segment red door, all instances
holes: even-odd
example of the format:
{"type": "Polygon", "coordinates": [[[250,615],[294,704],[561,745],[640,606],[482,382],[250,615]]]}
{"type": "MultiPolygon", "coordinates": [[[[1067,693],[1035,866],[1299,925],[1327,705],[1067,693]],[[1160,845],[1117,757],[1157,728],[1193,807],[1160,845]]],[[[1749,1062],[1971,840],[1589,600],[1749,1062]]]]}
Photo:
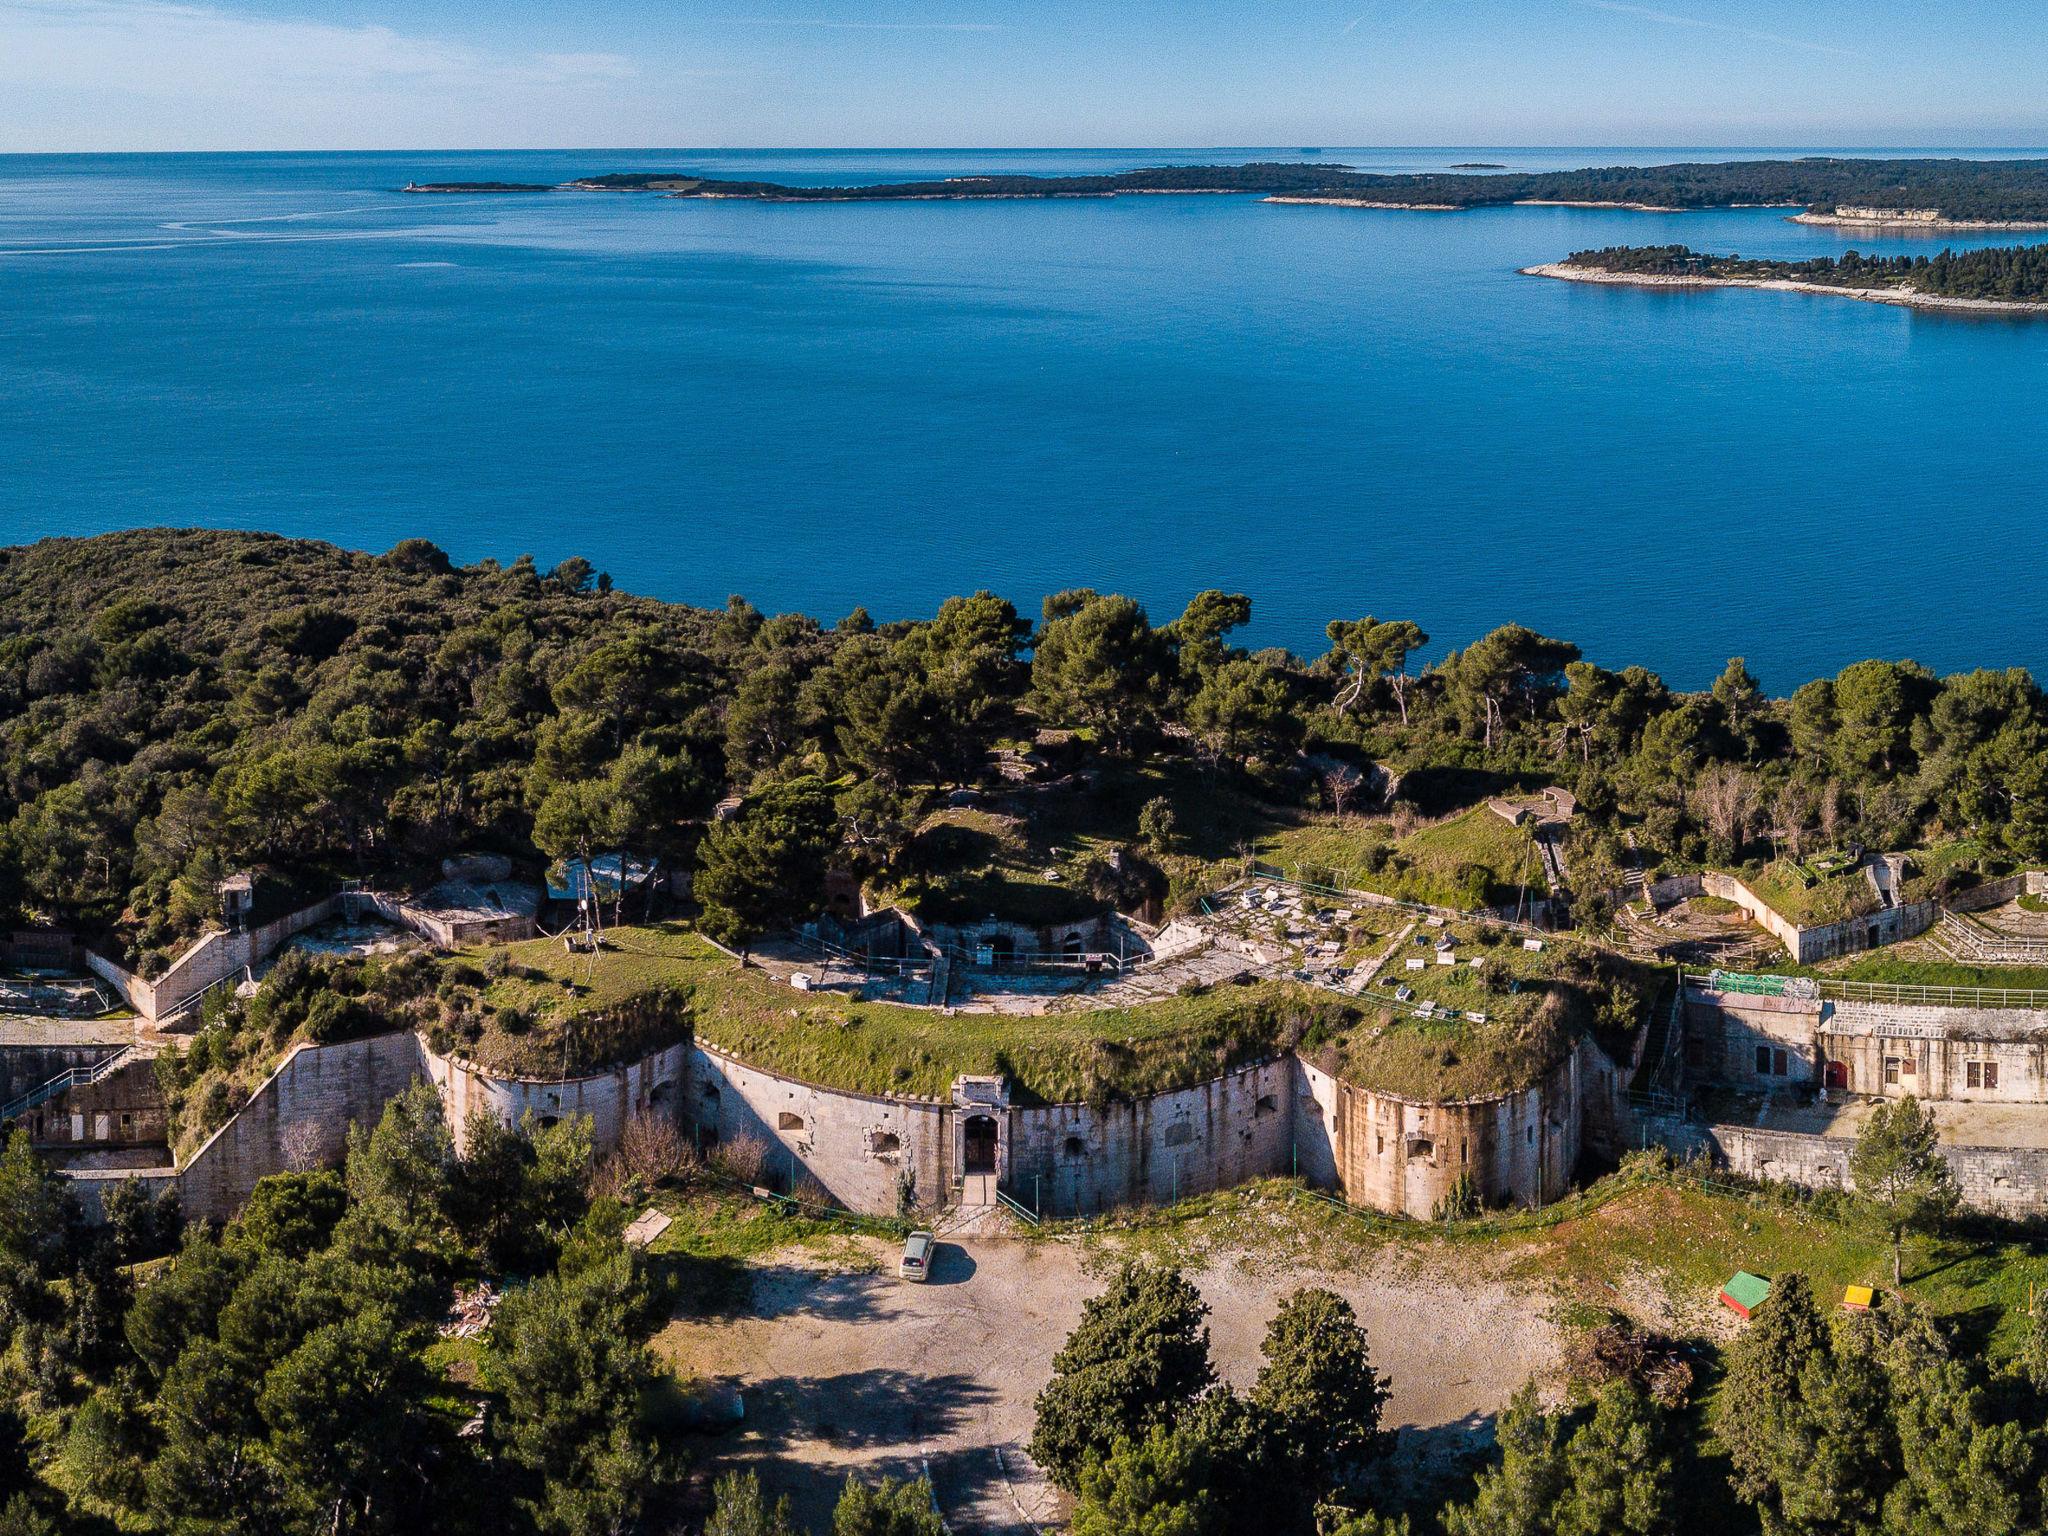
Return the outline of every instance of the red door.
{"type": "Polygon", "coordinates": [[[1849,1083],[1849,1072],[1847,1063],[1830,1059],[1825,1065],[1825,1087],[1830,1090],[1847,1090],[1849,1083]]]}

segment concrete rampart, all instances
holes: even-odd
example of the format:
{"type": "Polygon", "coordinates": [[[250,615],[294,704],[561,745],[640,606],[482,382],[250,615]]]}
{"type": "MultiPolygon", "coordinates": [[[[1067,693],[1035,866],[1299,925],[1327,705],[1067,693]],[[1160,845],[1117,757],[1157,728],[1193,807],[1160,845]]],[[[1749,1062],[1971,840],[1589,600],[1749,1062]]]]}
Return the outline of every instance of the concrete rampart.
{"type": "Polygon", "coordinates": [[[563,1079],[547,1079],[494,1075],[461,1057],[437,1055],[422,1043],[419,1054],[424,1071],[436,1088],[458,1146],[464,1145],[471,1116],[490,1112],[508,1126],[519,1127],[529,1113],[543,1127],[574,1114],[591,1118],[594,1145],[601,1154],[617,1146],[625,1125],[637,1114],[661,1110],[674,1115],[683,1091],[691,1046],[679,1042],[635,1061],[586,1076],[563,1079]]]}
{"type": "Polygon", "coordinates": [[[1426,1220],[1463,1193],[1485,1205],[1537,1206],[1559,1197],[1570,1185],[1589,1128],[1605,1141],[1617,1140],[1626,1085],[1605,1054],[1588,1042],[1530,1087],[1511,1093],[1461,1101],[1420,1101],[1354,1085],[1304,1063],[1305,1101],[1296,1116],[1296,1147],[1308,1149],[1301,1172],[1320,1183],[1322,1175],[1351,1202],[1426,1220]]]}
{"type": "Polygon", "coordinates": [[[700,1040],[689,1055],[681,1111],[704,1145],[733,1149],[751,1143],[759,1147],[764,1161],[759,1175],[773,1187],[787,1190],[807,1176],[847,1208],[871,1214],[894,1214],[905,1208],[938,1206],[948,1199],[956,1164],[953,1153],[954,1107],[950,1101],[907,1095],[878,1095],[826,1088],[749,1065],[715,1045],[700,1040]]]}
{"type": "Polygon", "coordinates": [[[1078,1216],[1123,1206],[1166,1202],[1289,1171],[1295,1134],[1294,1099],[1298,1076],[1293,1058],[1284,1056],[1242,1067],[1194,1087],[1099,1105],[1068,1103],[1011,1109],[1008,1184],[1018,1198],[1052,1216],[1078,1216]]]}
{"type": "Polygon", "coordinates": [[[422,1047],[409,1031],[329,1045],[302,1044],[292,1051],[232,1120],[218,1130],[180,1170],[178,1185],[187,1216],[225,1220],[235,1215],[260,1178],[273,1173],[302,1170],[340,1162],[350,1124],[374,1125],[388,1102],[425,1073],[422,1047]]]}

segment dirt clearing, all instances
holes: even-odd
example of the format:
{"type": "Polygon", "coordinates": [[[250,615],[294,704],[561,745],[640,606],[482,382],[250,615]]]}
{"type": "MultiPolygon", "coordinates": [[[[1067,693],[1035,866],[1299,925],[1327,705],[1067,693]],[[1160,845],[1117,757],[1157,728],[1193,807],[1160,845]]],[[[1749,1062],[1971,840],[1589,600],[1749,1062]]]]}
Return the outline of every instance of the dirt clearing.
{"type": "MultiPolygon", "coordinates": [[[[929,1474],[954,1532],[1027,1532],[1059,1523],[1060,1500],[1026,1456],[1034,1400],[1111,1251],[1072,1243],[1011,1239],[942,1242],[929,1284],[912,1285],[894,1278],[895,1247],[863,1238],[858,1248],[874,1267],[856,1270],[802,1251],[789,1251],[751,1269],[751,1302],[729,1313],[672,1322],[654,1342],[681,1375],[729,1380],[742,1388],[747,1409],[743,1428],[703,1446],[718,1469],[751,1464],[771,1490],[790,1493],[799,1521],[822,1530],[845,1477],[929,1474]]],[[[1449,1271],[1389,1247],[1367,1252],[1335,1274],[1297,1263],[1274,1265],[1250,1250],[1216,1250],[1189,1271],[1211,1308],[1212,1350],[1220,1373],[1242,1387],[1255,1379],[1263,1330],[1284,1295],[1301,1285],[1324,1284],[1349,1299],[1369,1333],[1375,1364],[1393,1380],[1387,1424],[1403,1429],[1394,1456],[1417,1470],[1460,1452],[1522,1381],[1554,1370],[1563,1344],[1544,1288],[1449,1271]]]]}

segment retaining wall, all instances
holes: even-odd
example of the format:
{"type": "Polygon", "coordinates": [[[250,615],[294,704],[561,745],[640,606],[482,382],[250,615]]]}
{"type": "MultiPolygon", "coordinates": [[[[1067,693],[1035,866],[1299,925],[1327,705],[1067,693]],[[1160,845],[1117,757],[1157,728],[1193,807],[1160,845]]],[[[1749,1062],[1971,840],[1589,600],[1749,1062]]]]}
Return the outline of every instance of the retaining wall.
{"type": "Polygon", "coordinates": [[[760,1144],[766,1160],[760,1176],[773,1187],[784,1189],[806,1174],[848,1209],[890,1216],[909,1206],[935,1206],[945,1202],[953,1177],[954,1106],[949,1101],[913,1096],[877,1095],[825,1088],[754,1067],[708,1043],[700,1041],[689,1054],[681,1112],[703,1139],[729,1149],[749,1141],[760,1144]]]}
{"type": "MultiPolygon", "coordinates": [[[[1789,1183],[1809,1189],[1854,1189],[1849,1167],[1855,1140],[1724,1124],[1675,1127],[1666,1122],[1651,1134],[1682,1155],[1705,1150],[1720,1164],[1747,1178],[1789,1183]]],[[[1940,1151],[1950,1165],[1966,1206],[2013,1219],[2048,1214],[2048,1149],[1942,1145],[1940,1151]]]]}
{"type": "Polygon", "coordinates": [[[134,1009],[152,1022],[158,1020],[198,992],[266,958],[294,935],[334,915],[338,899],[331,895],[299,911],[253,929],[237,932],[211,932],[194,941],[161,976],[148,981],[104,956],[88,950],[85,957],[90,970],[111,984],[134,1009]]]}
{"type": "Polygon", "coordinates": [[[177,1185],[188,1217],[227,1220],[239,1210],[260,1178],[272,1173],[308,1169],[341,1161],[350,1124],[374,1125],[388,1102],[425,1073],[422,1047],[409,1031],[331,1045],[301,1044],[287,1057],[232,1120],[218,1130],[181,1169],[177,1185]]]}

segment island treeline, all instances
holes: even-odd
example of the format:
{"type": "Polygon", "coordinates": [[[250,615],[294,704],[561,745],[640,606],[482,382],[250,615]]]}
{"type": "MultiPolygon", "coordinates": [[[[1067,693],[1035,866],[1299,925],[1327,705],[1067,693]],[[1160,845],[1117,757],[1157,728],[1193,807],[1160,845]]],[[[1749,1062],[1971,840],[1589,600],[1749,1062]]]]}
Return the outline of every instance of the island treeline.
{"type": "Polygon", "coordinates": [[[1856,289],[1891,288],[1938,297],[2017,303],[2048,302],[2048,244],[1956,251],[1945,248],[1934,255],[1875,256],[1851,250],[1838,257],[1817,257],[1793,262],[1697,252],[1682,244],[1637,247],[1624,246],[1574,252],[1563,265],[1629,275],[1751,282],[1780,280],[1856,289]]]}
{"type": "Polygon", "coordinates": [[[1379,174],[1328,164],[1261,162],[1241,165],[1173,166],[1085,176],[992,175],[850,186],[798,186],[762,180],[726,180],[677,171],[606,174],[570,183],[591,190],[664,191],[683,196],[819,201],[1100,196],[1145,192],[1237,192],[1292,197],[1332,198],[1417,207],[1471,208],[1534,201],[1615,203],[1681,209],[1757,204],[1799,206],[1827,214],[1842,206],[1931,211],[1953,221],[2028,222],[2048,220],[2048,160],[1864,159],[1817,157],[1800,159],[1603,167],[1551,172],[1379,174]]]}

